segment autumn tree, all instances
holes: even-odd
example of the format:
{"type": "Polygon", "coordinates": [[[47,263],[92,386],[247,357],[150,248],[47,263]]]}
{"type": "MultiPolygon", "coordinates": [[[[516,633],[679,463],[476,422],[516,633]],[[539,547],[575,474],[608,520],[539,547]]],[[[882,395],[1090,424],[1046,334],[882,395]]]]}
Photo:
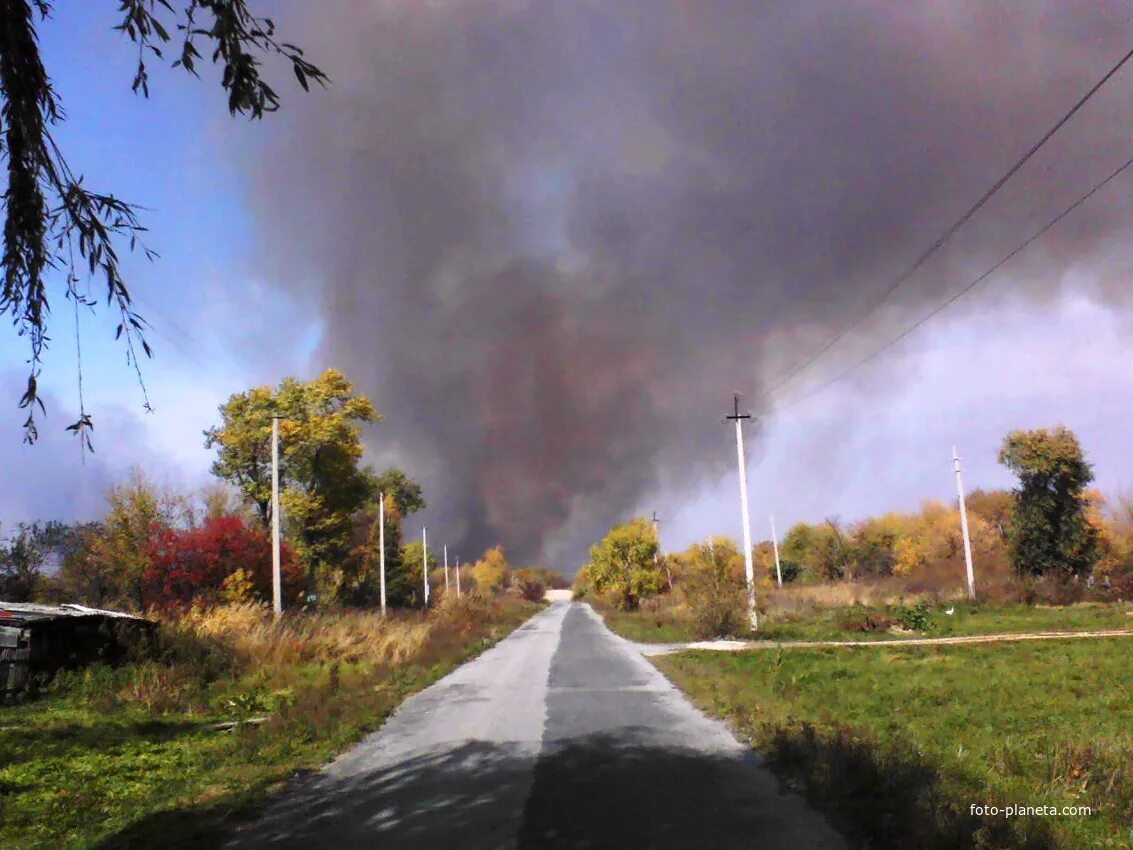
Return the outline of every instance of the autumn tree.
{"type": "Polygon", "coordinates": [[[966,495],[966,508],[969,515],[976,515],[982,517],[991,527],[1003,542],[1007,543],[1015,501],[1013,493],[1007,490],[985,490],[977,488],[966,495]]]}
{"type": "Polygon", "coordinates": [[[1098,530],[1088,521],[1086,491],[1093,478],[1093,470],[1073,432],[1062,425],[1051,429],[1018,430],[1006,435],[998,460],[1017,476],[1020,483],[1014,491],[1015,503],[1009,531],[1010,556],[1016,571],[1025,575],[1059,574],[1065,576],[1085,575],[1091,571],[1098,558],[1098,530]]]}
{"type": "Polygon", "coordinates": [[[665,576],[656,559],[658,543],[651,523],[643,518],[636,518],[630,522],[613,527],[601,541],[591,547],[588,574],[591,585],[596,592],[605,596],[621,609],[635,609],[642,597],[657,594],[666,586],[665,576]]]}
{"type": "Polygon", "coordinates": [[[259,387],[234,395],[219,408],[222,424],[205,432],[205,445],[218,451],[211,471],[234,486],[254,506],[265,529],[270,523],[271,497],[271,434],[273,417],[279,417],[281,502],[287,531],[308,571],[309,587],[325,599],[336,599],[348,584],[342,565],[351,550],[352,516],[374,496],[375,476],[359,465],[363,452],[360,426],[380,420],[371,402],[359,393],[340,371],[329,369],[311,382],[287,378],[277,388],[259,387]]]}
{"type": "Polygon", "coordinates": [[[497,545],[485,551],[481,558],[475,562],[471,568],[471,575],[476,584],[477,591],[482,594],[492,594],[504,589],[509,575],[509,567],[505,552],[501,546],[497,545]]]}
{"type": "Polygon", "coordinates": [[[156,488],[136,469],[128,482],[113,487],[107,495],[109,510],[102,523],[102,532],[93,538],[87,557],[86,570],[89,579],[104,585],[107,590],[104,599],[142,611],[145,606],[145,575],[150,564],[149,543],[151,537],[172,525],[171,507],[167,501],[160,498],[156,488]]]}
{"type": "MultiPolygon", "coordinates": [[[[104,286],[103,297],[117,319],[117,336],[124,340],[128,359],[136,368],[139,356],[151,354],[143,333],[145,326],[123,277],[119,257],[121,248],[133,249],[145,231],[135,207],[110,193],[90,189],[67,161],[52,129],[66,118],[61,99],[53,87],[40,50],[38,28],[50,18],[55,0],[6,0],[0,4],[3,24],[0,34],[0,107],[3,117],[0,142],[7,177],[2,202],[4,214],[4,248],[0,266],[0,315],[11,319],[16,334],[29,345],[29,375],[20,406],[26,410],[25,439],[33,443],[37,437],[36,413],[44,408],[38,388],[43,355],[48,343],[49,293],[54,285],[77,308],[98,305],[82,281],[96,279],[104,286]]],[[[104,5],[110,15],[117,6],[117,31],[136,45],[138,61],[132,89],[148,97],[150,61],[166,61],[194,75],[206,61],[220,67],[219,81],[226,93],[229,112],[255,119],[280,107],[279,96],[261,74],[262,58],[276,55],[286,61],[305,90],[311,81],[325,83],[325,73],[304,58],[301,49],[277,38],[272,20],[255,15],[245,0],[119,0],[104,5]]],[[[92,423],[79,395],[80,417],[71,427],[88,447],[92,423]]]]}
{"type": "MultiPolygon", "coordinates": [[[[220,601],[241,602],[264,601],[271,599],[273,591],[273,571],[270,540],[264,529],[247,523],[239,516],[218,516],[207,519],[199,528],[165,528],[152,536],[147,547],[148,564],[144,578],[146,604],[173,605],[194,602],[216,603],[220,601]]],[[[293,601],[301,594],[303,571],[296,563],[290,547],[285,543],[281,550],[281,582],[284,601],[293,601]]]]}
{"type": "Polygon", "coordinates": [[[708,543],[694,545],[679,558],[684,566],[679,586],[681,595],[688,607],[699,637],[708,638],[727,636],[742,632],[748,625],[746,609],[747,599],[744,557],[738,546],[729,538],[716,537],[708,543]]]}
{"type": "Polygon", "coordinates": [[[60,578],[64,595],[71,601],[78,601],[97,607],[105,607],[114,595],[115,587],[108,565],[96,554],[99,546],[98,542],[107,531],[101,522],[91,522],[71,526],[65,548],[60,549],[60,578]]]}

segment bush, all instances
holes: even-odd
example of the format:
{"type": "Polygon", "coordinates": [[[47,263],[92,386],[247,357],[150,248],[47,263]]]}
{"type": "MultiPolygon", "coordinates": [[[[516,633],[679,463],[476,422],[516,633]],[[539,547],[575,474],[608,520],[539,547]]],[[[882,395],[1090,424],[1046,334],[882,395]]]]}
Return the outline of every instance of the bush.
{"type": "Polygon", "coordinates": [[[733,554],[722,547],[697,545],[692,552],[688,571],[679,585],[698,637],[705,638],[724,637],[739,634],[747,630],[747,594],[745,582],[738,572],[733,554]]]}
{"type": "Polygon", "coordinates": [[[897,621],[883,613],[866,609],[861,612],[853,612],[843,617],[840,624],[841,629],[845,631],[866,632],[885,632],[897,625],[897,621]]]}
{"type": "Polygon", "coordinates": [[[1020,601],[1027,605],[1051,605],[1062,606],[1081,602],[1088,589],[1085,582],[1075,580],[1073,576],[1055,572],[1038,577],[1021,576],[1018,586],[1018,594],[1020,601]]]}
{"type": "Polygon", "coordinates": [[[896,618],[902,627],[909,630],[926,632],[934,629],[934,624],[928,604],[922,600],[910,607],[898,606],[895,611],[896,618]]]}
{"type": "Polygon", "coordinates": [[[525,577],[520,577],[514,580],[513,585],[524,600],[532,602],[540,602],[544,597],[546,589],[543,583],[533,579],[525,577]]]}
{"type": "MultiPolygon", "coordinates": [[[[184,606],[194,602],[214,604],[226,599],[235,602],[270,599],[272,592],[272,565],[270,541],[265,531],[247,524],[236,515],[209,518],[202,527],[190,529],[169,528],[159,532],[148,542],[147,553],[150,563],[144,578],[146,599],[152,604],[164,606],[184,606]]],[[[281,574],[285,599],[295,599],[303,580],[302,570],[286,542],[281,551],[281,574]]]]}

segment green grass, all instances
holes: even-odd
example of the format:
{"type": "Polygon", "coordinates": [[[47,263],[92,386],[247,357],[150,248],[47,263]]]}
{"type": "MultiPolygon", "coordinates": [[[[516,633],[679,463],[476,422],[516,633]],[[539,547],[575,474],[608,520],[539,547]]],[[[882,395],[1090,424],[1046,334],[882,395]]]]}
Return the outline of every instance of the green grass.
{"type": "Polygon", "coordinates": [[[619,635],[633,641],[648,643],[682,643],[696,640],[692,623],[674,616],[668,611],[661,611],[655,614],[643,611],[620,611],[603,603],[588,598],[587,601],[601,614],[607,626],[619,635]]]}
{"type": "Polygon", "coordinates": [[[414,660],[389,670],[365,661],[328,663],[314,659],[285,671],[253,671],[192,686],[192,694],[177,691],[163,708],[162,694],[176,690],[152,662],[113,669],[95,667],[59,677],[42,697],[24,705],[0,708],[0,846],[8,850],[39,848],[212,847],[235,821],[248,817],[271,788],[296,772],[316,768],[378,726],[406,696],[434,682],[463,661],[498,641],[538,609],[537,605],[510,603],[485,607],[482,618],[452,634],[441,634],[414,660]],[[216,732],[212,727],[218,722],[266,715],[273,719],[261,725],[216,732]]]}
{"type": "MultiPolygon", "coordinates": [[[[744,639],[779,641],[797,641],[894,640],[911,637],[936,637],[1027,632],[1133,629],[1133,607],[1126,603],[1086,603],[1062,607],[952,603],[928,606],[930,629],[917,631],[865,631],[846,627],[852,621],[859,621],[868,613],[881,614],[897,620],[897,606],[854,606],[822,608],[804,617],[785,617],[772,610],[763,612],[759,631],[735,636],[744,639]],[[950,617],[943,612],[950,607],[955,609],[950,617]]],[[[677,643],[697,640],[693,625],[670,607],[654,612],[622,612],[601,604],[596,604],[610,629],[631,640],[649,643],[677,643]]]]}
{"type": "MultiPolygon", "coordinates": [[[[799,789],[858,840],[877,848],[1050,848],[1096,850],[1133,847],[1133,643],[1128,637],[1047,643],[928,647],[805,649],[742,653],[688,652],[653,660],[703,708],[727,719],[761,751],[790,786],[799,789]],[[1093,816],[1014,818],[972,816],[971,804],[1092,806],[1093,816]]],[[[1006,617],[1017,626],[1032,623],[1006,617]]]]}
{"type": "Polygon", "coordinates": [[[1026,632],[1053,632],[1133,629],[1133,607],[1123,603],[1109,604],[1092,603],[1058,607],[1015,605],[998,606],[967,603],[929,605],[930,629],[902,634],[889,631],[869,632],[844,628],[846,621],[859,619],[866,612],[880,613],[896,619],[896,606],[868,608],[864,606],[825,609],[808,618],[799,620],[777,620],[773,612],[766,617],[754,639],[783,641],[796,640],[888,640],[919,636],[938,637],[1026,632]],[[943,613],[950,608],[955,612],[951,616],[943,613]]]}

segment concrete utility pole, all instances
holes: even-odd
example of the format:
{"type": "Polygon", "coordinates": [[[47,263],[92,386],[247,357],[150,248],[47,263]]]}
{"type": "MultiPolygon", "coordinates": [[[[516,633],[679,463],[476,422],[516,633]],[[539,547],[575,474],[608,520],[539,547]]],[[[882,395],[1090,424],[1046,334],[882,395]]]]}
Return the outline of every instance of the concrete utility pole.
{"type": "Polygon", "coordinates": [[[271,447],[272,469],[272,488],[271,492],[272,506],[272,524],[273,608],[276,617],[280,617],[282,612],[281,565],[280,538],[279,464],[279,416],[272,416],[272,443],[271,447]]]}
{"type": "Polygon", "coordinates": [[[966,512],[965,495],[962,481],[961,460],[955,446],[953,446],[953,462],[959,499],[959,505],[966,567],[967,589],[969,599],[975,599],[974,577],[968,524],[966,512]]]}
{"type": "Polygon", "coordinates": [[[445,589],[446,597],[449,592],[449,570],[447,550],[447,543],[444,546],[444,571],[445,589]]]}
{"type": "Polygon", "coordinates": [[[753,419],[750,413],[741,414],[739,408],[739,394],[734,394],[734,414],[725,417],[725,421],[731,420],[735,422],[743,530],[745,572],[748,589],[748,605],[752,630],[758,629],[758,623],[755,598],[753,561],[748,501],[748,496],[742,427],[743,420],[753,419]]]}
{"type": "MultiPolygon", "coordinates": [[[[659,526],[660,521],[655,510],[653,511],[651,520],[653,529],[657,543],[657,548],[654,554],[654,565],[657,566],[659,558],[660,547],[659,526]]],[[[670,591],[674,590],[671,573],[667,559],[665,563],[665,568],[668,586],[670,591]]]]}
{"type": "Polygon", "coordinates": [[[455,567],[456,589],[456,593],[458,600],[461,596],[460,562],[457,556],[455,567]]]}
{"type": "Polygon", "coordinates": [[[782,587],[782,579],[779,552],[777,542],[777,536],[773,514],[770,518],[774,556],[776,569],[777,583],[779,587],[782,587]]]}
{"type": "Polygon", "coordinates": [[[381,611],[383,618],[386,614],[387,601],[386,588],[385,551],[385,538],[384,527],[385,523],[384,508],[384,492],[379,495],[379,543],[380,553],[379,557],[380,567],[380,599],[381,611]]]}
{"type": "Polygon", "coordinates": [[[422,531],[423,553],[423,566],[424,588],[424,602],[426,609],[428,606],[430,591],[429,586],[427,554],[427,528],[423,527],[422,531]]]}

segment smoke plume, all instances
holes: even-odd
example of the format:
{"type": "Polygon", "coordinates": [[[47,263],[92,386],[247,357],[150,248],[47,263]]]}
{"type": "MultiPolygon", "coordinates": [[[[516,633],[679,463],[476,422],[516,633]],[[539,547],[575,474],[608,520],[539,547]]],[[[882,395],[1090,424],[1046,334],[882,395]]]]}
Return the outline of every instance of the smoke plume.
{"type": "MultiPolygon", "coordinates": [[[[736,389],[757,412],[777,379],[859,312],[1129,48],[1133,30],[1125,3],[753,2],[749,0],[356,0],[296,5],[284,28],[335,81],[328,91],[291,96],[255,160],[250,197],[273,273],[282,285],[319,303],[327,330],[318,360],[344,369],[387,417],[371,436],[371,447],[423,480],[434,518],[467,552],[500,540],[513,556],[573,570],[598,532],[662,495],[691,491],[735,462],[722,417],[736,389]]],[[[1132,154],[1132,68],[1115,78],[982,212],[854,337],[829,353],[811,380],[835,370],[981,271],[1132,154]]],[[[1117,297],[1125,282],[1131,182],[1116,182],[1009,268],[1013,291],[1034,298],[1056,291],[1068,270],[1081,272],[1102,297],[1117,297]]]]}

